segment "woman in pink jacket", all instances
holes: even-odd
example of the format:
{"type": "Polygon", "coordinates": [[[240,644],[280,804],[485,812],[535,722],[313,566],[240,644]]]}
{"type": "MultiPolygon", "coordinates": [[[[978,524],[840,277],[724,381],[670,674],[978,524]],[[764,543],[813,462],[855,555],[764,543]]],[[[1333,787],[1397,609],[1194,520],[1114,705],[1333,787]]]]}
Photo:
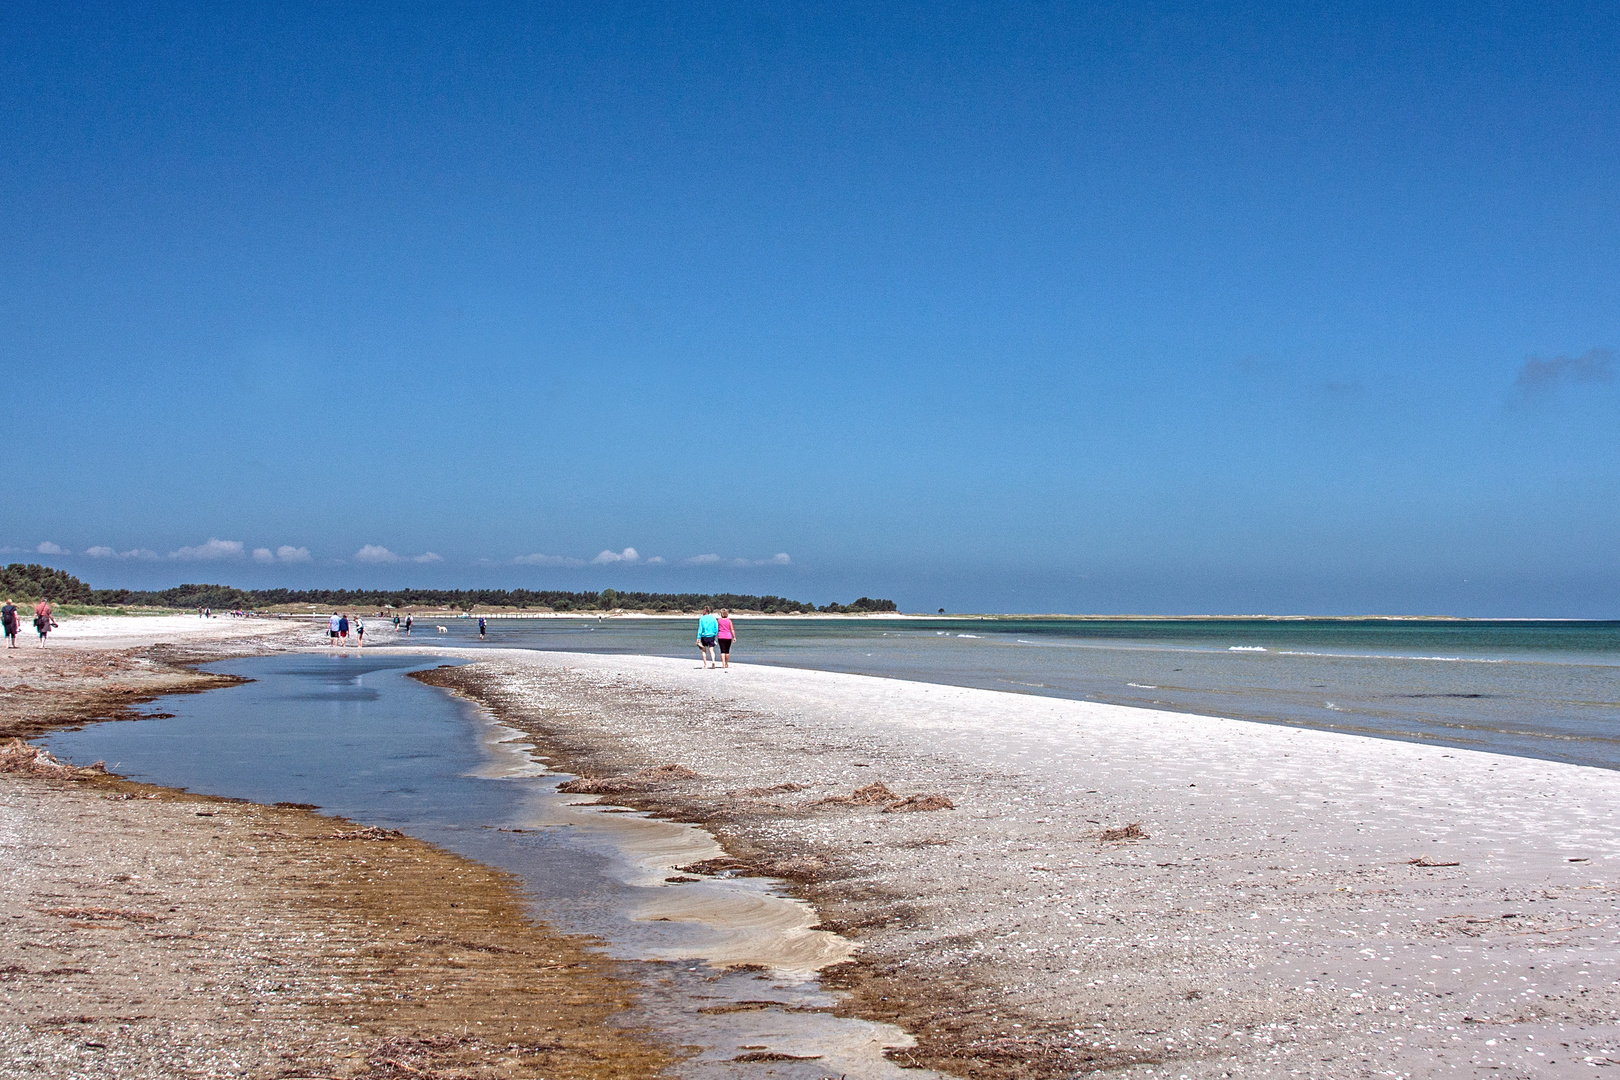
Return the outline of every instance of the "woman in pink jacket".
{"type": "Polygon", "coordinates": [[[717,646],[722,660],[722,669],[729,669],[729,653],[735,637],[734,625],[729,615],[729,609],[722,609],[721,616],[718,622],[717,646]]]}

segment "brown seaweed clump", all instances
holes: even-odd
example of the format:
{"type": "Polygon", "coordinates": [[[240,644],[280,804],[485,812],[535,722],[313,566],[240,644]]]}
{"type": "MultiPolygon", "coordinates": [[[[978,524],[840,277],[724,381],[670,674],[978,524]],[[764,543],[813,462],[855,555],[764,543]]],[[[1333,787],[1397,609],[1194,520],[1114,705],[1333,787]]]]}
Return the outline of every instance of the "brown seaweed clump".
{"type": "Polygon", "coordinates": [[[1099,839],[1106,841],[1119,841],[1148,839],[1149,836],[1137,821],[1124,826],[1106,829],[1099,834],[1099,839]]]}
{"type": "Polygon", "coordinates": [[[657,781],[666,780],[684,780],[697,779],[700,775],[691,769],[676,763],[671,763],[659,766],[651,766],[643,768],[636,774],[640,778],[657,781]]]}
{"type": "Polygon", "coordinates": [[[898,800],[885,806],[881,812],[886,813],[922,812],[955,809],[955,805],[949,798],[940,794],[915,794],[898,800]]]}
{"type": "Polygon", "coordinates": [[[45,750],[31,745],[21,738],[13,738],[0,743],[0,772],[40,777],[63,779],[73,779],[106,773],[104,763],[98,762],[90,766],[81,768],[62,762],[45,750]]]}
{"type": "Polygon", "coordinates": [[[884,813],[916,812],[955,809],[955,804],[947,797],[941,794],[915,794],[903,797],[896,794],[881,782],[874,782],[863,787],[855,789],[850,796],[831,796],[812,802],[810,806],[832,805],[880,806],[884,813]]]}

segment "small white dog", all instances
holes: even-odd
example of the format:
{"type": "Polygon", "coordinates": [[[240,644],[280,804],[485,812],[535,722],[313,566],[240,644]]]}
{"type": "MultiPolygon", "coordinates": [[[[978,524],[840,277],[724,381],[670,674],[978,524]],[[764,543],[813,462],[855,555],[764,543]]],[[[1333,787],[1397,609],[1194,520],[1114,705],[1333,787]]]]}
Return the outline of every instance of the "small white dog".
{"type": "Polygon", "coordinates": [[[447,633],[447,627],[439,624],[436,628],[438,633],[447,633]]]}

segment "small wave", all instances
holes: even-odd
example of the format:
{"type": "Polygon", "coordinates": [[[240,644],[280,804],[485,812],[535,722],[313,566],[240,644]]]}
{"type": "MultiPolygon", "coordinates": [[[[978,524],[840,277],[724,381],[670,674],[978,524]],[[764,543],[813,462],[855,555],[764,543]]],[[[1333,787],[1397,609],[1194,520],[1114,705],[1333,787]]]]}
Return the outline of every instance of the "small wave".
{"type": "Polygon", "coordinates": [[[979,639],[981,635],[977,635],[962,633],[955,635],[959,638],[979,639]]]}
{"type": "Polygon", "coordinates": [[[1268,652],[1266,648],[1258,646],[1229,646],[1227,651],[1260,652],[1268,652]]]}
{"type": "Polygon", "coordinates": [[[1295,650],[1279,650],[1277,655],[1345,659],[1412,660],[1418,661],[1497,664],[1510,662],[1505,659],[1493,658],[1455,657],[1391,654],[1363,654],[1341,653],[1295,650]]]}
{"type": "Polygon", "coordinates": [[[1345,711],[1344,709],[1332,702],[1324,702],[1324,708],[1334,711],[1345,711]]]}
{"type": "Polygon", "coordinates": [[[1125,686],[1140,689],[1158,689],[1159,687],[1154,685],[1138,684],[1129,681],[1125,686]]]}

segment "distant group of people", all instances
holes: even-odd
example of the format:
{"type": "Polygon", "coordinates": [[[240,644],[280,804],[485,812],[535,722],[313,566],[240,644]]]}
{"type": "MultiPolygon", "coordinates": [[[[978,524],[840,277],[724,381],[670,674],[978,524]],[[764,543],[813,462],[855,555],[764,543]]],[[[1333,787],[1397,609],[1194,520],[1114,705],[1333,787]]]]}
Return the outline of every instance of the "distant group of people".
{"type": "MultiPolygon", "coordinates": [[[[16,639],[20,629],[19,611],[12,599],[8,597],[3,605],[0,605],[0,623],[3,627],[8,649],[18,648],[16,639]]],[[[58,625],[54,619],[52,606],[48,600],[42,599],[35,606],[34,610],[35,616],[33,622],[37,632],[40,646],[44,645],[51,630],[55,629],[58,625]]]]}
{"type": "Polygon", "coordinates": [[[354,634],[357,648],[363,648],[365,629],[363,622],[357,614],[352,622],[347,616],[334,611],[329,620],[329,646],[347,647],[351,630],[354,634]]]}
{"type": "Polygon", "coordinates": [[[737,634],[728,609],[722,609],[717,618],[709,607],[705,606],[699,620],[697,642],[705,667],[711,669],[715,667],[717,658],[722,670],[729,670],[729,655],[737,634]]]}

